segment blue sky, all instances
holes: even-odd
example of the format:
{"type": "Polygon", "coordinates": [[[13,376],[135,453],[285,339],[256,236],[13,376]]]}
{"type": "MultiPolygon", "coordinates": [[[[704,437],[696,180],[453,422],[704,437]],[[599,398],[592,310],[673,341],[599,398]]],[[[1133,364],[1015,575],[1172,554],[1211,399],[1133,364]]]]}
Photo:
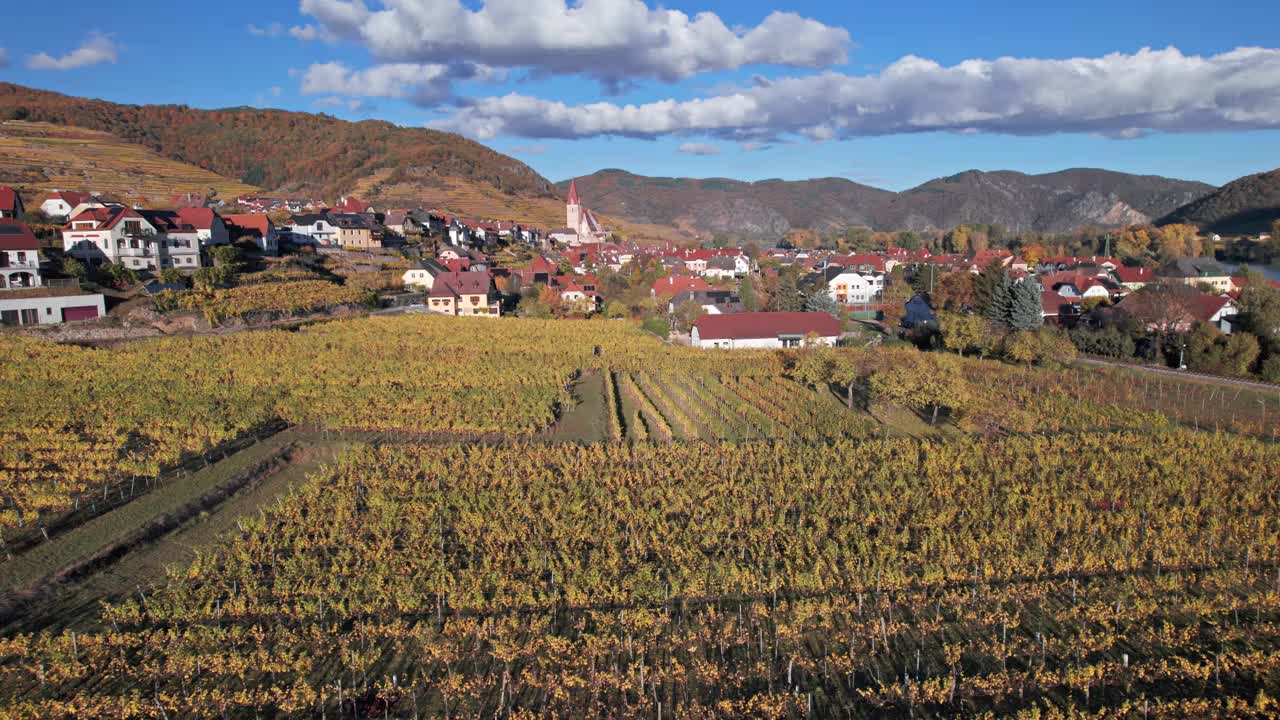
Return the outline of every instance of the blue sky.
{"type": "Polygon", "coordinates": [[[558,180],[613,166],[648,175],[726,176],[748,180],[837,176],[895,190],[971,168],[1040,172],[1087,166],[1221,183],[1280,165],[1280,51],[1275,50],[1280,4],[1271,1],[1128,3],[1081,1],[1072,3],[950,2],[878,3],[681,1],[660,6],[690,16],[672,19],[639,0],[585,0],[566,9],[560,0],[393,0],[282,0],[275,2],[222,1],[215,9],[161,0],[131,0],[103,12],[101,2],[20,3],[10,20],[23,31],[0,39],[0,80],[127,103],[179,103],[205,108],[248,105],[327,113],[352,120],[379,118],[405,125],[430,124],[466,133],[558,180]],[[699,12],[715,14],[715,24],[691,26],[699,12]],[[654,48],[688,29],[692,37],[654,48]],[[675,33],[648,32],[669,21],[675,33]]]}

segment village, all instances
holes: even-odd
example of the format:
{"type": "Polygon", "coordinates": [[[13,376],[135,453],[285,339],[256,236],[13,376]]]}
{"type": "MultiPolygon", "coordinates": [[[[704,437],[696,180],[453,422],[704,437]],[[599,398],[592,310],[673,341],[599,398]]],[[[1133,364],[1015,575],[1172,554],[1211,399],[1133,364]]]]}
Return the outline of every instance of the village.
{"type": "MultiPolygon", "coordinates": [[[[502,316],[634,319],[665,339],[702,348],[791,348],[814,342],[829,345],[904,340],[923,346],[949,344],[938,315],[983,315],[1014,330],[1027,331],[1046,326],[1080,330],[1088,352],[1088,330],[1112,332],[1123,323],[1138,334],[1187,333],[1201,325],[1229,337],[1248,278],[1207,257],[1181,257],[1159,266],[1127,264],[1115,256],[1044,256],[1042,248],[944,253],[890,246],[864,252],[776,245],[738,247],[721,243],[679,246],[621,240],[605,228],[571,183],[565,206],[566,226],[547,230],[513,220],[477,220],[423,208],[376,208],[354,197],[340,197],[330,206],[319,200],[245,196],[229,202],[191,194],[172,196],[163,209],[115,202],[94,194],[65,190],[47,193],[28,211],[18,191],[0,187],[0,318],[7,327],[105,322],[132,298],[144,298],[159,311],[199,309],[198,292],[251,284],[274,283],[277,297],[304,288],[289,281],[320,278],[369,290],[365,311],[498,318],[502,316]],[[991,310],[993,282],[1007,294],[1002,310],[991,310]],[[43,241],[31,228],[45,227],[43,241]]],[[[322,297],[310,305],[289,303],[292,315],[329,311],[322,297]]],[[[1159,349],[1152,346],[1143,357],[1153,360],[1159,349]]]]}

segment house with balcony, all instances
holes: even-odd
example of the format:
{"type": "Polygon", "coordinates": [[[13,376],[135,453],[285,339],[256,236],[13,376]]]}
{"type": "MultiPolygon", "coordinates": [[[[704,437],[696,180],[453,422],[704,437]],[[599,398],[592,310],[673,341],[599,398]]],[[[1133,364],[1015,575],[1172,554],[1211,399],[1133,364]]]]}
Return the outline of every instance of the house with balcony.
{"type": "Polygon", "coordinates": [[[39,242],[28,226],[14,219],[5,218],[0,220],[0,289],[40,287],[40,269],[39,242]]]}
{"type": "Polygon", "coordinates": [[[40,270],[39,243],[29,228],[21,222],[6,218],[0,220],[0,325],[24,325],[51,324],[97,318],[105,315],[105,304],[103,295],[85,293],[80,290],[78,280],[44,280],[40,270]]]}
{"type": "Polygon", "coordinates": [[[138,210],[117,205],[87,209],[72,217],[62,231],[64,249],[67,254],[91,265],[98,265],[108,262],[118,264],[130,269],[156,271],[168,268],[194,270],[201,266],[199,232],[173,212],[138,210]]]}

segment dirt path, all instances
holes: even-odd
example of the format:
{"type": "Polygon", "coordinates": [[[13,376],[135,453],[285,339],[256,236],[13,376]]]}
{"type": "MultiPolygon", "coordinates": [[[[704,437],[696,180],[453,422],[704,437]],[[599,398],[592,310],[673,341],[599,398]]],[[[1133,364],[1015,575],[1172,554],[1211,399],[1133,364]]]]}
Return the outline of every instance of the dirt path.
{"type": "Polygon", "coordinates": [[[164,579],[166,567],[191,561],[197,548],[212,544],[224,533],[234,530],[238,519],[253,515],[284,497],[290,489],[333,458],[349,443],[341,439],[327,440],[318,435],[291,430],[281,433],[190,476],[189,482],[175,483],[171,492],[130,504],[99,517],[5,565],[0,612],[0,635],[49,629],[98,627],[100,603],[120,600],[164,579]]]}
{"type": "Polygon", "coordinates": [[[1183,380],[1205,382],[1273,392],[1280,394],[1280,386],[1266,383],[1211,375],[1189,371],[1141,365],[1134,365],[1088,358],[1077,358],[1076,362],[1084,365],[1119,368],[1127,370],[1168,376],[1183,380]]]}

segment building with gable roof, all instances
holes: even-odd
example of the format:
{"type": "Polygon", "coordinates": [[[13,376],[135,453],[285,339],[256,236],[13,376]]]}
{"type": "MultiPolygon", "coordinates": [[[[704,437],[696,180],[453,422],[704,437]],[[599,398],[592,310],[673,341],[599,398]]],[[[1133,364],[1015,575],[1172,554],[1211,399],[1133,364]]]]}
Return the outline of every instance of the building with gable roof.
{"type": "MultiPolygon", "coordinates": [[[[612,233],[603,228],[591,210],[583,206],[576,187],[576,181],[572,179],[566,205],[566,230],[576,234],[576,240],[569,240],[570,244],[607,242],[610,238],[612,233]]],[[[562,236],[569,237],[567,232],[562,236]]]]}
{"type": "Polygon", "coordinates": [[[0,219],[11,219],[22,220],[25,214],[25,211],[21,197],[16,190],[7,186],[0,186],[0,219]]]}

